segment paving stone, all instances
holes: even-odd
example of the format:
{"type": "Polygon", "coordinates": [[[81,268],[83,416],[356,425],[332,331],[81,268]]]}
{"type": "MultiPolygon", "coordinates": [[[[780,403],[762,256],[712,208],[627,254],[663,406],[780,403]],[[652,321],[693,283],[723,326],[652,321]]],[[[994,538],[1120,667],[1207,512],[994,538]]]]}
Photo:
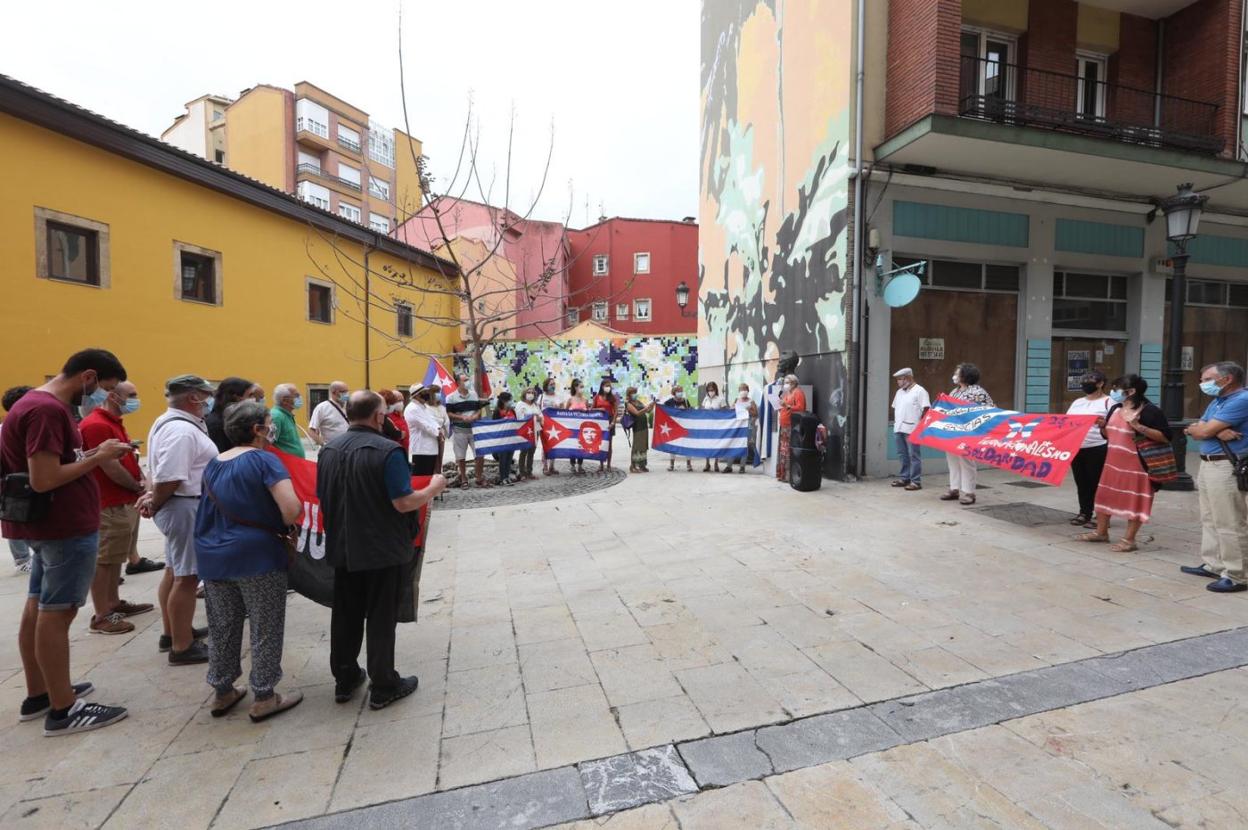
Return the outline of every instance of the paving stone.
{"type": "Polygon", "coordinates": [[[743,781],[760,778],[774,772],[771,761],[755,744],[755,731],[751,731],[713,737],[679,744],[678,749],[688,769],[701,787],[721,787],[743,781]]]}
{"type": "Polygon", "coordinates": [[[441,745],[441,759],[438,771],[438,788],[444,790],[508,777],[534,771],[536,767],[529,727],[526,725],[444,739],[441,745]]]}
{"type": "MultiPolygon", "coordinates": [[[[561,499],[593,492],[614,486],[627,479],[627,473],[617,468],[599,473],[596,468],[581,475],[571,475],[567,469],[561,469],[559,476],[545,477],[540,475],[534,480],[510,487],[495,487],[484,489],[473,487],[467,490],[449,487],[437,509],[447,511],[498,507],[561,499]]],[[[497,469],[489,470],[487,461],[487,478],[497,478],[497,469]]]]}
{"type": "Polygon", "coordinates": [[[1175,642],[1161,644],[1123,653],[1085,661],[1085,665],[1132,689],[1144,688],[1199,675],[1241,666],[1248,662],[1248,652],[1233,650],[1240,645],[1234,639],[1217,635],[1208,635],[1175,642]]]}
{"type": "Polygon", "coordinates": [[[807,718],[781,725],[758,729],[755,744],[766,755],[777,773],[848,758],[894,746],[903,741],[899,734],[878,718],[868,709],[858,709],[807,718]]]}
{"type": "Polygon", "coordinates": [[[623,810],[649,803],[658,802],[696,791],[697,787],[674,746],[669,745],[582,763],[579,767],[591,813],[597,815],[623,810]]]}

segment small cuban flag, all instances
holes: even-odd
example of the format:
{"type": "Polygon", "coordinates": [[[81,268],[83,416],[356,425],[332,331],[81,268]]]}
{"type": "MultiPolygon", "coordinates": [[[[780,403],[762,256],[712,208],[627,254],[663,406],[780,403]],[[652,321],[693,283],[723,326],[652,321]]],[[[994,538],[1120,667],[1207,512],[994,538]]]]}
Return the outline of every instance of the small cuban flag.
{"type": "Polygon", "coordinates": [[[457,385],[453,374],[446,369],[437,359],[431,357],[428,368],[422,382],[423,386],[433,386],[440,389],[444,398],[456,390],[457,385]]]}
{"type": "Polygon", "coordinates": [[[478,455],[485,455],[527,450],[535,448],[535,419],[529,418],[522,421],[514,419],[480,420],[472,422],[472,432],[475,451],[478,455]]]}
{"type": "Polygon", "coordinates": [[[747,456],[750,424],[748,416],[742,420],[734,409],[697,410],[658,406],[655,413],[652,447],[656,450],[676,455],[720,459],[736,459],[747,456]]]}
{"type": "Polygon", "coordinates": [[[603,461],[607,460],[611,438],[609,416],[601,410],[564,410],[551,408],[543,410],[542,443],[545,457],[551,459],[577,459],[603,461]]]}

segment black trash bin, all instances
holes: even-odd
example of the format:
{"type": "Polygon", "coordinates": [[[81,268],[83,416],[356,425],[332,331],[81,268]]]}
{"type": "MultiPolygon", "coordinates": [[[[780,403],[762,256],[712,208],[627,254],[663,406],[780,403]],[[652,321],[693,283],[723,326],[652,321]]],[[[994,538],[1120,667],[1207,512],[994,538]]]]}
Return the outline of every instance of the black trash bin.
{"type": "Polygon", "coordinates": [[[796,490],[806,492],[817,490],[821,487],[822,477],[822,458],[816,444],[816,436],[820,421],[813,413],[793,413],[791,425],[790,442],[789,477],[791,487],[796,490]]]}

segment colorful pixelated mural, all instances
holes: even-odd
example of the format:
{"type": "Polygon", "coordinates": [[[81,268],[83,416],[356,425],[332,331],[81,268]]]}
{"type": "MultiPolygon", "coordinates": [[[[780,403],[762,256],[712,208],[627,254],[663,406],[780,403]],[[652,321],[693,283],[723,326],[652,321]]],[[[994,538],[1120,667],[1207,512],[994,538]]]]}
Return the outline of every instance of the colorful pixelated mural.
{"type": "MultiPolygon", "coordinates": [[[[835,437],[844,434],[847,400],[846,316],[851,306],[847,270],[852,28],[850,0],[703,0],[701,27],[701,147],[699,371],[703,381],[717,380],[729,387],[743,380],[755,388],[775,377],[780,353],[792,350],[800,355],[799,379],[814,386],[814,409],[835,437]]],[[[824,472],[839,477],[845,473],[840,441],[830,441],[824,472]]]]}

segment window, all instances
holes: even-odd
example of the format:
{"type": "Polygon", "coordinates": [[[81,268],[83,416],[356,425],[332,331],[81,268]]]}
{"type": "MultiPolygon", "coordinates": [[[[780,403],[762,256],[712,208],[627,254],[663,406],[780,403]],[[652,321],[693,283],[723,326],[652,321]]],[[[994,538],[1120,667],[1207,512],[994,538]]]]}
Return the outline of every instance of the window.
{"type": "Polygon", "coordinates": [[[1127,328],[1127,308],[1128,282],[1125,276],[1060,272],[1054,274],[1054,296],[1052,314],[1054,328],[1120,332],[1125,332],[1127,328]]]}
{"type": "Polygon", "coordinates": [[[337,138],[339,144],[354,153],[359,153],[361,149],[360,137],[360,133],[356,130],[341,123],[337,125],[337,138]]]}
{"type": "Polygon", "coordinates": [[[370,119],[368,131],[368,150],[370,160],[377,162],[393,169],[395,165],[395,146],[394,135],[392,130],[370,119]]]}
{"type": "MultiPolygon", "coordinates": [[[[1021,279],[1019,266],[976,263],[947,260],[929,260],[922,277],[923,284],[934,289],[1017,293],[1021,279]]],[[[913,264],[919,260],[911,257],[894,256],[892,262],[893,269],[913,264]]]]}
{"type": "Polygon", "coordinates": [[[630,315],[630,306],[626,303],[621,303],[616,305],[616,320],[628,320],[630,315]]]}
{"type": "Polygon", "coordinates": [[[390,197],[390,184],[385,180],[370,176],[369,179],[369,191],[370,195],[389,201],[390,197]]]}
{"type": "Polygon", "coordinates": [[[637,321],[647,321],[651,320],[651,299],[638,299],[633,302],[634,318],[637,321]]]}
{"type": "Polygon", "coordinates": [[[296,110],[296,130],[310,132],[328,140],[329,134],[328,128],[329,118],[328,110],[323,106],[307,99],[298,99],[296,110]]]}
{"type": "Polygon", "coordinates": [[[361,173],[359,169],[340,162],[338,168],[337,178],[343,183],[355,190],[361,190],[361,173]]]}
{"type": "Polygon", "coordinates": [[[333,286],[309,279],[307,283],[307,298],[308,306],[307,311],[309,320],[322,323],[333,323],[333,286]]]}
{"type": "Polygon", "coordinates": [[[353,222],[360,223],[362,217],[361,208],[344,201],[339,201],[338,210],[339,215],[353,222]]]}
{"type": "Polygon", "coordinates": [[[308,181],[302,181],[297,184],[297,194],[299,198],[308,203],[325,210],[330,210],[330,191],[324,186],[308,181]]]}
{"type": "Polygon", "coordinates": [[[593,302],[592,309],[592,319],[597,322],[606,322],[608,318],[608,304],[604,301],[593,302]]]}
{"type": "Polygon", "coordinates": [[[214,151],[214,159],[216,163],[221,164],[225,164],[225,152],[219,149],[214,151]]]}
{"type": "Polygon", "coordinates": [[[580,320],[579,315],[579,309],[573,308],[567,310],[566,320],[569,326],[574,326],[578,324],[580,320]]]}
{"type": "Polygon", "coordinates": [[[329,388],[328,384],[308,384],[307,389],[307,405],[306,409],[309,413],[313,410],[321,403],[326,402],[329,398],[329,388]]]}
{"type": "Polygon", "coordinates": [[[634,274],[650,274],[650,253],[646,252],[634,253],[634,274]]]}
{"type": "Polygon", "coordinates": [[[1076,114],[1088,119],[1103,119],[1105,115],[1106,68],[1107,62],[1104,56],[1088,54],[1080,54],[1077,59],[1078,72],[1076,114]]]}
{"type": "MultiPolygon", "coordinates": [[[[1248,308],[1248,283],[1239,283],[1189,279],[1186,284],[1187,291],[1186,304],[1191,305],[1242,308],[1248,308]]],[[[1172,287],[1172,280],[1167,279],[1165,301],[1169,303],[1172,287]]]]}
{"type": "Polygon", "coordinates": [[[109,228],[107,224],[44,208],[35,207],[35,221],[36,277],[98,287],[109,287],[109,228]]]}
{"type": "Polygon", "coordinates": [[[369,226],[375,231],[388,234],[390,231],[390,221],[387,216],[373,212],[369,213],[369,226]]]}
{"type": "Polygon", "coordinates": [[[1015,47],[1013,38],[984,30],[966,29],[961,34],[960,113],[983,117],[1003,119],[1012,115],[1012,104],[1015,100],[1016,68],[1012,63],[1015,47]]]}
{"type": "Polygon", "coordinates": [[[299,150],[297,156],[297,172],[304,172],[316,175],[322,175],[322,168],[320,156],[303,150],[299,150]]]}
{"type": "Polygon", "coordinates": [[[220,305],[222,296],[222,257],[219,252],[175,240],[173,244],[174,250],[174,265],[175,297],[182,300],[215,305],[220,305]]]}
{"type": "Polygon", "coordinates": [[[216,108],[212,109],[212,122],[223,120],[225,116],[223,110],[216,108]]]}
{"type": "Polygon", "coordinates": [[[603,276],[609,274],[609,257],[606,255],[595,255],[593,258],[593,276],[603,276]]]}
{"type": "Polygon", "coordinates": [[[397,330],[398,336],[409,338],[413,336],[413,310],[411,306],[405,303],[397,303],[396,308],[397,330]]]}

